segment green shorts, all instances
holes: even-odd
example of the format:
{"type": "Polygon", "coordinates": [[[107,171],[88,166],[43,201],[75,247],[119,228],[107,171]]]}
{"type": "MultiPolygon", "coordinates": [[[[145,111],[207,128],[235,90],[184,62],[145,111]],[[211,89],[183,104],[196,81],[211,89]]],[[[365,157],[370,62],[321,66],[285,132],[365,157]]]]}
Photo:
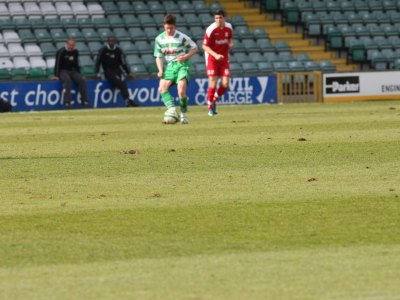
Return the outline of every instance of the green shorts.
{"type": "Polygon", "coordinates": [[[181,80],[186,78],[188,82],[190,78],[191,69],[191,65],[190,61],[187,60],[183,62],[179,62],[175,61],[168,64],[163,74],[163,79],[166,80],[170,80],[176,84],[181,80]]]}

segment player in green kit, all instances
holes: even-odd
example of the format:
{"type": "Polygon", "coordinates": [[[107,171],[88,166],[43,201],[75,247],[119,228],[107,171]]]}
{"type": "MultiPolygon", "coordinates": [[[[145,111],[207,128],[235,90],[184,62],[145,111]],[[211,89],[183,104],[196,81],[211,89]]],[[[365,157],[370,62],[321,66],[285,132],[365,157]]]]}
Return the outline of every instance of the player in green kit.
{"type": "Polygon", "coordinates": [[[163,24],[165,31],[158,35],[155,40],[154,53],[158,70],[158,77],[160,78],[159,91],[163,102],[167,108],[165,115],[172,116],[179,121],[179,116],[176,110],[173,98],[169,92],[169,88],[174,84],[177,84],[180,108],[181,113],[180,120],[182,124],[188,124],[187,113],[187,105],[188,99],[186,95],[186,88],[190,77],[191,65],[189,58],[198,52],[197,45],[185,34],[176,29],[176,17],[170,14],[165,16],[163,24]],[[164,71],[164,59],[166,63],[166,67],[164,71]]]}

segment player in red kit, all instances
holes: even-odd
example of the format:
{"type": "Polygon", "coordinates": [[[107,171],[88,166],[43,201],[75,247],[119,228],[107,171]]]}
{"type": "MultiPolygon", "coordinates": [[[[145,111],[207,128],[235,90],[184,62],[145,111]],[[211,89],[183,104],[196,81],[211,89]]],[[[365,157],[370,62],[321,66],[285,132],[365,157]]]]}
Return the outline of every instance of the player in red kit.
{"type": "Polygon", "coordinates": [[[221,10],[217,10],[214,14],[214,18],[215,22],[210,25],[206,30],[202,46],[205,52],[206,67],[207,75],[209,79],[209,85],[207,97],[208,107],[208,115],[213,116],[217,114],[216,109],[216,100],[223,95],[228,88],[230,75],[229,56],[229,50],[233,48],[233,36],[232,25],[225,21],[225,13],[221,10]],[[217,85],[219,77],[222,77],[222,82],[219,88],[217,90],[217,85]]]}

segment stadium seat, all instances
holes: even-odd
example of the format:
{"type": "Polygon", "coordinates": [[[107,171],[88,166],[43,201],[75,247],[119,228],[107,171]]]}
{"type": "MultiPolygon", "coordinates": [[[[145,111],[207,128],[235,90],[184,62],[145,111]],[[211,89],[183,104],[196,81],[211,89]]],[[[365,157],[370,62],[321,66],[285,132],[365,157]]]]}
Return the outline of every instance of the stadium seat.
{"type": "Polygon", "coordinates": [[[93,28],[85,28],[83,29],[82,30],[82,34],[85,39],[86,42],[93,41],[99,41],[100,39],[100,37],[96,30],[93,28]]]}
{"type": "Polygon", "coordinates": [[[100,41],[91,41],[87,43],[87,45],[89,49],[92,56],[93,57],[97,54],[99,50],[103,45],[100,41]]]}
{"type": "Polygon", "coordinates": [[[37,16],[42,16],[42,12],[39,6],[36,2],[25,2],[24,1],[23,6],[25,13],[25,15],[29,15],[30,17],[37,16]]]}
{"type": "Polygon", "coordinates": [[[24,16],[26,15],[24,7],[23,8],[22,3],[18,2],[8,3],[8,8],[9,12],[12,17],[20,16],[24,16]]]}
{"type": "Polygon", "coordinates": [[[104,18],[105,13],[102,7],[99,3],[88,3],[87,6],[87,10],[92,19],[93,20],[99,18],[104,18]]]}
{"type": "Polygon", "coordinates": [[[288,65],[291,72],[302,72],[306,71],[306,70],[302,62],[300,61],[291,61],[287,63],[289,64],[288,65]]]}
{"type": "Polygon", "coordinates": [[[334,72],[336,69],[334,65],[331,61],[320,61],[319,64],[320,68],[322,72],[334,72]]]}
{"type": "MultiPolygon", "coordinates": [[[[8,49],[4,44],[0,44],[0,58],[6,58],[10,57],[10,55],[8,49]]],[[[1,64],[0,67],[2,67],[1,64]]],[[[3,61],[2,59],[1,61],[3,61]]]]}
{"type": "Polygon", "coordinates": [[[9,43],[7,47],[9,52],[10,56],[14,58],[15,57],[26,57],[27,55],[24,49],[20,43],[9,43]]]}
{"type": "Polygon", "coordinates": [[[147,77],[149,74],[146,68],[143,64],[132,64],[134,65],[130,65],[130,68],[131,72],[135,74],[135,77],[139,78],[143,77],[147,77]]]}
{"type": "Polygon", "coordinates": [[[89,55],[91,54],[90,50],[85,42],[81,42],[77,41],[76,44],[76,48],[79,52],[79,54],[84,56],[85,55],[89,55]]]}
{"type": "Polygon", "coordinates": [[[257,64],[253,62],[249,61],[248,62],[244,62],[240,65],[242,65],[243,72],[247,75],[255,75],[259,70],[257,64]]]}
{"type": "Polygon", "coordinates": [[[71,2],[71,8],[73,13],[76,18],[87,18],[88,14],[89,14],[88,11],[87,7],[82,3],[84,2],[71,2]]]}
{"type": "Polygon", "coordinates": [[[47,2],[39,2],[39,6],[42,14],[43,16],[54,17],[58,17],[57,11],[53,3],[49,1],[47,2]]]}
{"type": "Polygon", "coordinates": [[[20,38],[23,43],[31,43],[36,42],[36,37],[33,32],[29,29],[22,29],[18,31],[18,34],[20,38]]]}
{"type": "Polygon", "coordinates": [[[109,28],[101,28],[96,32],[98,32],[100,40],[103,42],[105,42],[107,41],[108,37],[113,36],[115,36],[114,32],[109,28]]]}
{"type": "Polygon", "coordinates": [[[129,65],[140,64],[142,63],[142,61],[139,55],[137,54],[126,54],[125,52],[126,56],[126,60],[129,65]]]}
{"type": "Polygon", "coordinates": [[[134,10],[136,15],[140,15],[143,14],[148,15],[152,13],[149,6],[144,2],[140,1],[134,1],[132,4],[133,10],[134,10]]]}
{"type": "Polygon", "coordinates": [[[27,56],[30,57],[38,57],[42,58],[43,54],[40,47],[35,43],[30,43],[32,44],[24,44],[24,50],[27,56]]]}
{"type": "Polygon", "coordinates": [[[64,18],[73,18],[74,14],[68,2],[56,2],[55,5],[56,10],[59,17],[63,19],[64,18]]]}
{"type": "Polygon", "coordinates": [[[262,62],[259,62],[258,65],[258,70],[260,74],[268,74],[273,72],[273,67],[271,62],[267,62],[266,61],[262,62]]]}
{"type": "Polygon", "coordinates": [[[4,18],[2,17],[8,18],[10,15],[10,13],[6,4],[4,3],[0,3],[0,17],[4,18]]]}
{"type": "Polygon", "coordinates": [[[65,42],[67,40],[67,36],[64,30],[62,29],[51,29],[50,31],[50,35],[52,38],[53,42],[57,43],[58,42],[65,42]]]}
{"type": "Polygon", "coordinates": [[[154,50],[154,49],[149,42],[145,41],[135,41],[135,44],[138,50],[141,55],[148,54],[153,54],[154,50]]]}
{"type": "Polygon", "coordinates": [[[42,42],[44,43],[40,43],[40,47],[44,57],[46,58],[50,57],[55,56],[57,50],[52,42],[42,42]]]}
{"type": "Polygon", "coordinates": [[[165,10],[163,5],[158,1],[149,1],[148,6],[148,7],[152,14],[165,14],[165,10]]]}
{"type": "Polygon", "coordinates": [[[109,0],[111,1],[105,1],[101,2],[102,8],[103,6],[104,11],[107,16],[116,15],[118,15],[120,12],[118,7],[114,2],[114,1],[109,0]]]}
{"type": "Polygon", "coordinates": [[[178,5],[174,2],[170,1],[166,1],[163,3],[164,7],[166,13],[174,14],[178,14],[180,13],[180,9],[178,5]]]}
{"type": "Polygon", "coordinates": [[[14,18],[14,24],[15,30],[28,29],[32,28],[31,27],[31,22],[25,17],[14,18]]]}
{"type": "Polygon", "coordinates": [[[119,1],[118,0],[117,5],[119,12],[121,15],[126,14],[135,14],[135,11],[133,7],[129,1],[119,1]]]}
{"type": "Polygon", "coordinates": [[[125,55],[134,54],[138,54],[139,52],[135,44],[130,41],[123,41],[119,43],[119,47],[121,48],[125,55]]]}
{"type": "Polygon", "coordinates": [[[115,28],[114,31],[113,30],[115,36],[118,40],[119,41],[129,41],[131,40],[131,36],[129,32],[129,31],[124,28],[115,28]]]}
{"type": "Polygon", "coordinates": [[[274,71],[279,72],[289,72],[290,70],[290,69],[287,63],[285,62],[277,61],[276,61],[272,62],[272,63],[274,71]]]}
{"type": "Polygon", "coordinates": [[[80,30],[75,28],[70,28],[66,30],[66,34],[68,38],[72,38],[76,40],[77,41],[85,41],[85,38],[80,30]]]}
{"type": "Polygon", "coordinates": [[[210,8],[202,1],[200,2],[196,2],[194,5],[195,12],[199,15],[200,14],[209,14],[210,12],[210,8]]]}
{"type": "Polygon", "coordinates": [[[242,67],[240,63],[238,63],[232,62],[234,63],[230,63],[230,68],[231,74],[235,76],[239,76],[239,75],[243,76],[243,71],[242,67]]]}

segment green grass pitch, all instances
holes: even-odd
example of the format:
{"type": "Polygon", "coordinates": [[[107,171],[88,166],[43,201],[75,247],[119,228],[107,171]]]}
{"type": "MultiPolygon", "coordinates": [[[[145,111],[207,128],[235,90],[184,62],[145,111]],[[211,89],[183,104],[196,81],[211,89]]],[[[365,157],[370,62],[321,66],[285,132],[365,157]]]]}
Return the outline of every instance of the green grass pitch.
{"type": "Polygon", "coordinates": [[[82,110],[0,114],[0,299],[325,299],[400,299],[400,101],[358,103],[239,106],[219,106],[219,116],[207,117],[206,107],[191,107],[188,115],[190,124],[161,125],[164,108],[82,110]]]}

